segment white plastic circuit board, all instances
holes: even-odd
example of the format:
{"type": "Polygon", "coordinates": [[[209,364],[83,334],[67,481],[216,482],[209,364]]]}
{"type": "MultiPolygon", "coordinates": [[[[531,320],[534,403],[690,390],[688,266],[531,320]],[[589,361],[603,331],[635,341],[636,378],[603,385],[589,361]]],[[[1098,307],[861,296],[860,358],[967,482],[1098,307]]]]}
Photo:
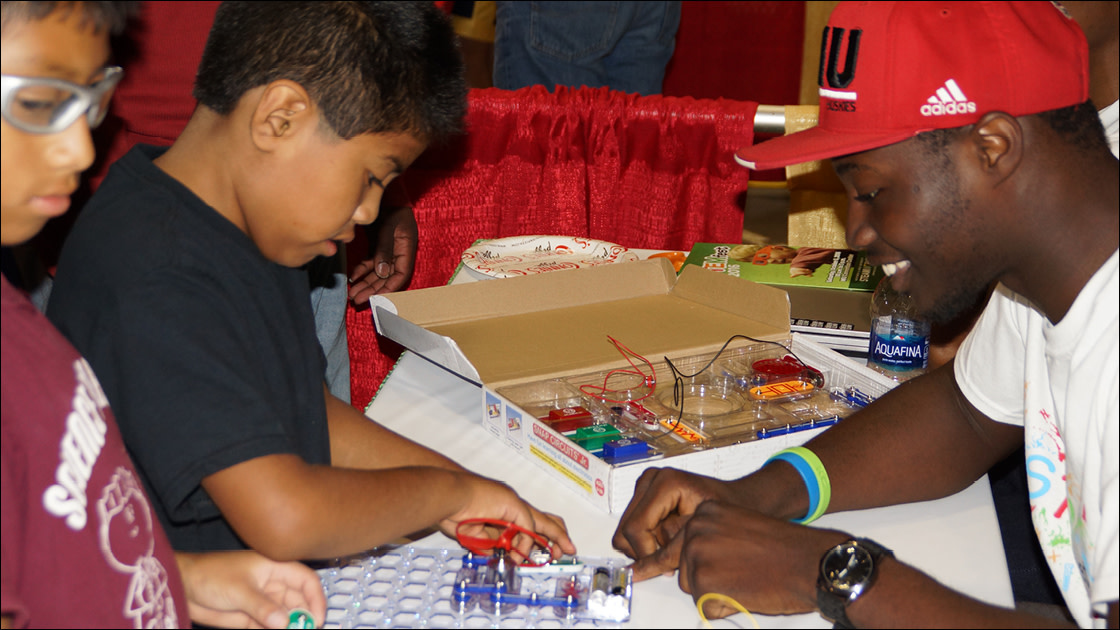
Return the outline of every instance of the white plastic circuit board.
{"type": "Polygon", "coordinates": [[[498,563],[492,558],[473,556],[460,549],[430,549],[403,546],[380,548],[368,553],[341,559],[318,571],[327,597],[326,627],[343,628],[619,628],[630,616],[632,579],[627,560],[578,558],[539,568],[519,567],[498,563]]]}

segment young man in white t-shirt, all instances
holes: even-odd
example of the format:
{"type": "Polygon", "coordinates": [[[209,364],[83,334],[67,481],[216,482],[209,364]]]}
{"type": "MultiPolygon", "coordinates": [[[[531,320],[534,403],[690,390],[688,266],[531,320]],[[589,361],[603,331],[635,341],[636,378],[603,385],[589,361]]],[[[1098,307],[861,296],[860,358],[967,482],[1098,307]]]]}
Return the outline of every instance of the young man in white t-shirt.
{"type": "MultiPolygon", "coordinates": [[[[726,482],[670,469],[653,469],[643,474],[614,538],[615,546],[635,559],[636,580],[679,569],[680,585],[695,597],[712,592],[728,595],[752,611],[775,614],[818,610],[841,627],[963,626],[994,627],[1053,625],[1054,621],[987,605],[947,589],[876,543],[846,533],[798,525],[824,513],[937,498],[962,490],[1020,444],[1025,445],[1033,516],[1037,533],[1072,615],[1080,626],[1118,626],[1120,482],[1118,478],[1118,246],[1120,242],[1120,166],[1112,156],[1089,94],[1088,46],[1079,26],[1048,2],[854,2],[838,4],[824,33],[819,77],[821,112],[818,127],[738,151],[739,162],[760,170],[829,157],[849,194],[848,245],[866,251],[932,320],[947,320],[975,303],[993,282],[1001,284],[954,362],[899,387],[799,449],[792,449],[747,478],[726,482]]],[[[735,612],[728,604],[706,604],[709,617],[735,612]]]]}

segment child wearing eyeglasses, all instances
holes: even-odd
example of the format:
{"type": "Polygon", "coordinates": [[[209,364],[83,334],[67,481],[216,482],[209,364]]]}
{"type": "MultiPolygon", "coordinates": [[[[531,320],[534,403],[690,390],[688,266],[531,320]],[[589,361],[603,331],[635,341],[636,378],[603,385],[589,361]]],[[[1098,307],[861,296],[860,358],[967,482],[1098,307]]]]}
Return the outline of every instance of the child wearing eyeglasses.
{"type": "MultiPolygon", "coordinates": [[[[254,552],[173,553],[124,446],[101,387],[88,364],[17,289],[0,279],[2,314],[2,512],[2,587],[0,601],[3,627],[189,627],[191,620],[208,625],[286,627],[291,609],[306,609],[319,621],[325,617],[325,600],[317,574],[299,563],[276,563],[254,552]]],[[[65,214],[81,173],[95,157],[89,130],[101,122],[122,69],[105,65],[109,55],[109,34],[122,28],[131,3],[2,2],[2,97],[2,243],[6,248],[32,238],[50,218],[65,214]]]]}
{"type": "MultiPolygon", "coordinates": [[[[462,65],[447,17],[430,3],[360,2],[233,3],[218,8],[197,75],[194,93],[200,105],[170,149],[139,145],[115,163],[76,223],[62,252],[48,316],[90,361],[114,407],[125,440],[173,545],[181,550],[255,549],[274,559],[317,559],[353,554],[435,525],[453,537],[459,522],[476,517],[508,521],[555,541],[557,554],[575,552],[562,520],[530,506],[505,485],[470,473],[443,456],[383,428],[325,390],[323,358],[307,298],[307,276],[299,269],[318,256],[330,256],[354,236],[355,227],[376,220],[383,190],[433,141],[460,130],[466,104],[462,65]]],[[[527,554],[534,543],[520,535],[516,548],[527,554]]]]}

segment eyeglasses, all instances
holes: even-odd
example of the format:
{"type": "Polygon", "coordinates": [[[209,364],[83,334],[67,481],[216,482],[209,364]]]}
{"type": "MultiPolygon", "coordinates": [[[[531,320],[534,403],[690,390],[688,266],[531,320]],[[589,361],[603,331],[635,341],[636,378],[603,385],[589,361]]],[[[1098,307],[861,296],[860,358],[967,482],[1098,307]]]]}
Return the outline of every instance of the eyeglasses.
{"type": "Polygon", "coordinates": [[[105,118],[113,91],[123,75],[122,67],[105,67],[102,78],[91,85],[84,86],[60,79],[1,75],[0,104],[4,120],[20,130],[34,134],[52,134],[62,132],[85,114],[90,128],[96,128],[105,118]]]}

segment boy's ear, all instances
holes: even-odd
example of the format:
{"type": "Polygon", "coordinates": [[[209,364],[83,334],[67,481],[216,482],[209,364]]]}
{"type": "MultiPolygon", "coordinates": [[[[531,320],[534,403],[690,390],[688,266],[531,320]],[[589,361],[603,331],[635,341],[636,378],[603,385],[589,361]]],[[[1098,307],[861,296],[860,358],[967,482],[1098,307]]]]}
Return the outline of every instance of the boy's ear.
{"type": "Polygon", "coordinates": [[[992,112],[984,116],[974,125],[970,136],[975,146],[981,169],[996,176],[1000,181],[1010,176],[1021,164],[1024,138],[1022,126],[1017,118],[1001,112],[992,112]]]}
{"type": "Polygon", "coordinates": [[[318,126],[318,121],[310,96],[300,84],[289,80],[277,80],[265,86],[254,111],[251,122],[252,140],[260,151],[271,152],[283,141],[310,126],[318,126]]]}

